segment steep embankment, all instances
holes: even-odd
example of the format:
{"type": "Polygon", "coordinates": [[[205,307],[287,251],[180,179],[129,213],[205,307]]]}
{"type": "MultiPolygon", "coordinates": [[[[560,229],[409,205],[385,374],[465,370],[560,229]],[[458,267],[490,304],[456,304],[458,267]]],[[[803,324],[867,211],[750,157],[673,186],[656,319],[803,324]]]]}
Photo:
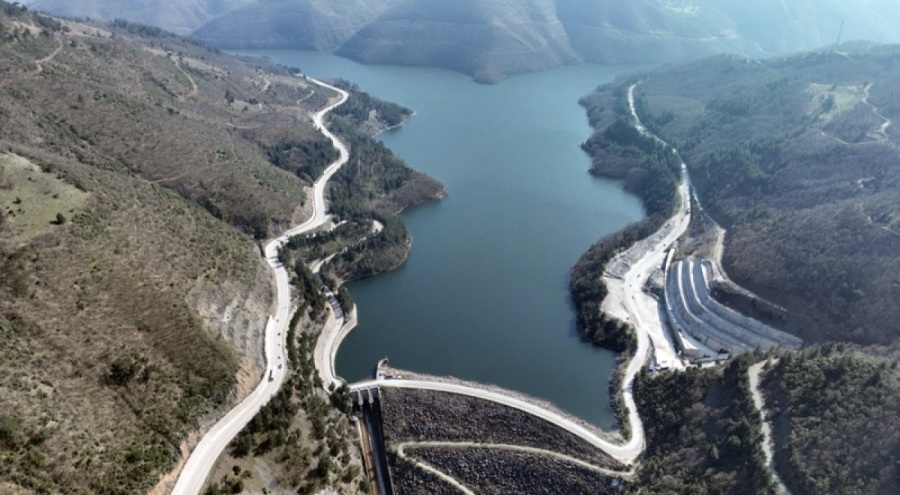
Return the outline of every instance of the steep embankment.
{"type": "Polygon", "coordinates": [[[290,236],[303,234],[321,226],[326,220],[324,193],[327,182],[336,171],[349,160],[348,148],[324,127],[324,116],[347,100],[349,93],[316,81],[318,85],[339,93],[338,97],[313,116],[313,123],[333,144],[339,153],[337,159],[328,165],[322,175],[313,185],[312,214],[302,223],[289,229],[281,236],[268,242],[263,249],[264,256],[271,269],[276,290],[275,311],[269,318],[264,337],[265,370],[269,370],[268,375],[264,373],[254,390],[239,404],[233,408],[203,436],[187,460],[172,494],[197,494],[203,487],[215,463],[230,442],[280,389],[285,380],[287,370],[283,365],[288,362],[287,341],[292,306],[288,272],[278,258],[278,252],[290,236]]]}
{"type": "Polygon", "coordinates": [[[269,166],[259,143],[236,136],[222,125],[232,119],[248,123],[253,117],[229,106],[223,96],[228,89],[239,99],[257,93],[251,83],[256,69],[169,37],[154,38],[155,48],[119,30],[113,40],[108,27],[88,28],[31,15],[7,4],[0,4],[0,72],[0,137],[5,155],[0,160],[0,199],[5,218],[0,236],[0,325],[2,332],[1,370],[4,483],[30,491],[145,491],[173,461],[187,432],[242,393],[242,380],[260,374],[258,340],[271,297],[265,272],[252,239],[234,226],[252,229],[250,219],[261,218],[258,228],[267,231],[269,219],[289,220],[298,204],[274,208],[251,204],[262,191],[302,199],[303,182],[269,166]],[[182,53],[177,62],[165,50],[182,53]],[[186,72],[200,88],[195,93],[186,72]]]}

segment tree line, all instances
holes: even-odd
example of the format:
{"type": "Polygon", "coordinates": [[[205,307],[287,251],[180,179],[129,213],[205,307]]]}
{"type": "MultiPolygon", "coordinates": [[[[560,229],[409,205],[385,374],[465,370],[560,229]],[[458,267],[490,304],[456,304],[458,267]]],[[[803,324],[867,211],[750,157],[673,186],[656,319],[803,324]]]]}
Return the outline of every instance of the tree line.
{"type": "MultiPolygon", "coordinates": [[[[636,337],[630,325],[601,311],[600,306],[609,292],[601,278],[608,263],[618,254],[658,230],[673,212],[677,203],[677,190],[679,179],[680,161],[674,152],[654,139],[639,132],[628,119],[626,105],[615,106],[611,114],[603,111],[597,101],[586,99],[581,102],[586,106],[596,131],[581,147],[593,158],[592,173],[624,179],[624,188],[640,197],[647,213],[647,217],[599,240],[579,259],[572,271],[569,287],[571,296],[576,309],[576,320],[581,336],[590,342],[620,352],[636,349],[636,337]],[[625,158],[608,168],[604,157],[625,158]]],[[[617,90],[618,100],[624,97],[625,93],[617,90]]]]}
{"type": "Polygon", "coordinates": [[[334,82],[335,86],[348,92],[349,96],[346,102],[332,111],[336,115],[346,117],[357,123],[369,121],[371,111],[375,112],[378,120],[387,127],[394,127],[403,123],[413,112],[409,109],[397,104],[385,101],[371,96],[356,84],[343,79],[338,79],[334,82]]]}

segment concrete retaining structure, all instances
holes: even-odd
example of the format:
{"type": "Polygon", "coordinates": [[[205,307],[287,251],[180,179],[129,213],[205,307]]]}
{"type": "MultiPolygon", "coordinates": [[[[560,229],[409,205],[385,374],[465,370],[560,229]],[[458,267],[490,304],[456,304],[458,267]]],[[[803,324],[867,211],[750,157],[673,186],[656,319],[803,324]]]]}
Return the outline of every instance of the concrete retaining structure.
{"type": "Polygon", "coordinates": [[[713,277],[714,270],[712,262],[705,258],[693,263],[694,280],[703,282],[696,284],[698,295],[708,309],[719,317],[749,330],[759,335],[772,340],[785,347],[793,349],[799,349],[804,341],[792,335],[769,326],[739,313],[713,299],[710,292],[710,281],[713,277]]]}
{"type": "Polygon", "coordinates": [[[795,349],[802,345],[802,340],[744,316],[720,304],[711,297],[709,289],[709,279],[713,268],[708,260],[687,259],[668,263],[665,292],[667,316],[672,327],[678,331],[685,332],[714,349],[723,349],[732,354],[738,354],[757,349],[768,349],[779,346],[795,349]]]}

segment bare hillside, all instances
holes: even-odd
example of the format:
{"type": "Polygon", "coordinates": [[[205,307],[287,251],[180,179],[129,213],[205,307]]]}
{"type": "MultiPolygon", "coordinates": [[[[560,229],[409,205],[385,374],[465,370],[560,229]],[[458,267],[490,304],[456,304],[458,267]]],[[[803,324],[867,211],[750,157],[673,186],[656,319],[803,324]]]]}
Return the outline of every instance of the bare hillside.
{"type": "Polygon", "coordinates": [[[304,217],[305,188],[331,156],[308,115],[334,96],[287,70],[261,61],[240,60],[154,28],[126,23],[85,25],[37,15],[0,1],[0,466],[0,493],[144,493],[173,467],[190,438],[239,399],[262,375],[260,337],[273,300],[270,273],[255,242],[304,217]]]}

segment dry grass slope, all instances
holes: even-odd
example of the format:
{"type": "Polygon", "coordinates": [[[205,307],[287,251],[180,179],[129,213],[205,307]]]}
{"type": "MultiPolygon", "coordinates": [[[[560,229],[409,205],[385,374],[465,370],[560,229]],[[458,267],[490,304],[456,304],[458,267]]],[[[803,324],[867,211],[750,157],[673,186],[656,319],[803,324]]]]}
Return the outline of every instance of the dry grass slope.
{"type": "Polygon", "coordinates": [[[206,425],[239,397],[238,376],[256,379],[262,371],[259,339],[272,298],[270,277],[253,237],[262,238],[303,216],[307,180],[271,165],[268,150],[283,140],[300,143],[319,140],[306,111],[319,107],[331,96],[282,68],[259,61],[240,60],[154,29],[128,24],[87,26],[31,14],[20,7],[0,2],[0,309],[0,491],[12,493],[145,493],[172,467],[189,432],[206,425]]]}
{"type": "Polygon", "coordinates": [[[23,243],[51,229],[53,225],[62,226],[86,201],[88,194],[63,181],[59,178],[45,173],[38,167],[23,157],[12,154],[0,154],[0,207],[5,209],[6,218],[4,234],[14,243],[23,243]]]}

